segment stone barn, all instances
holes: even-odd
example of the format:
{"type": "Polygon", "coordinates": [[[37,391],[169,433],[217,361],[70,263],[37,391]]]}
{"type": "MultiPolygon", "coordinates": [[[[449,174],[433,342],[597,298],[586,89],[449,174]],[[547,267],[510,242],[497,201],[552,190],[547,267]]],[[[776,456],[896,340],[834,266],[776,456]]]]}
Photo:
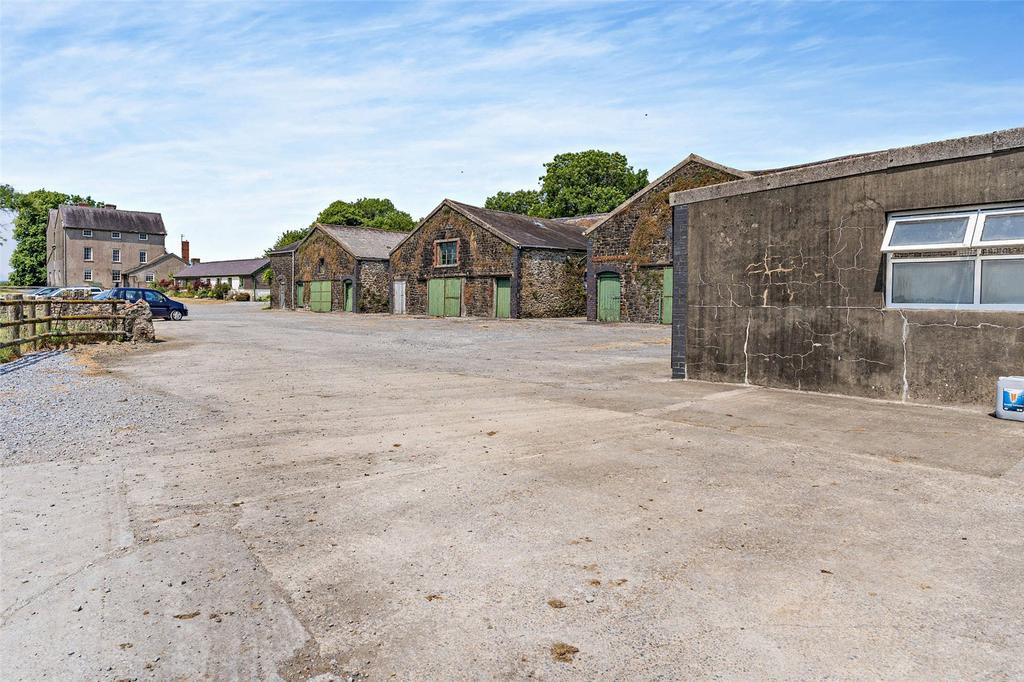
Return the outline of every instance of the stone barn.
{"type": "Polygon", "coordinates": [[[590,226],[584,234],[588,239],[587,266],[587,316],[589,320],[607,322],[672,323],[672,219],[668,196],[672,192],[750,177],[749,173],[720,165],[692,154],[590,226]]]}
{"type": "Polygon", "coordinates": [[[355,226],[316,224],[301,242],[270,254],[272,272],[272,307],[306,308],[315,312],[340,311],[370,313],[381,313],[389,311],[389,252],[407,234],[355,226]]]}
{"type": "Polygon", "coordinates": [[[672,370],[675,377],[793,388],[926,403],[991,404],[1000,375],[1024,375],[1024,127],[982,135],[844,157],[672,194],[675,260],[672,370]]]}
{"type": "Polygon", "coordinates": [[[480,208],[445,199],[391,253],[393,312],[439,316],[467,316],[509,318],[529,318],[581,316],[585,310],[586,242],[581,225],[480,208]]]}

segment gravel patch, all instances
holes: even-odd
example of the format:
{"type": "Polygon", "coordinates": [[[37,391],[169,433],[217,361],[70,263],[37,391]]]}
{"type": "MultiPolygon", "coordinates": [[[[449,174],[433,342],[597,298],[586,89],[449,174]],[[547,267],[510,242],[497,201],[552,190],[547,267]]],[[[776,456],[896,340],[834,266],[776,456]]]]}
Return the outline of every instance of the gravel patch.
{"type": "Polygon", "coordinates": [[[114,375],[96,375],[89,373],[87,367],[75,361],[75,351],[54,350],[29,355],[0,366],[0,412],[3,416],[3,432],[0,438],[0,465],[5,466],[51,461],[83,461],[109,452],[128,438],[136,438],[139,432],[152,443],[161,442],[156,438],[168,429],[168,423],[181,423],[174,407],[168,413],[163,406],[148,410],[151,401],[133,393],[134,388],[114,375]]]}

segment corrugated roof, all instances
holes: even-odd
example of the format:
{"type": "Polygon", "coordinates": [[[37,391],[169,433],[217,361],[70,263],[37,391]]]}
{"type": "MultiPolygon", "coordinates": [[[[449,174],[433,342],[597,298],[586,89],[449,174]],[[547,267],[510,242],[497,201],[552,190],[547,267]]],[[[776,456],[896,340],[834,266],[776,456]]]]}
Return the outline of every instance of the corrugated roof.
{"type": "Polygon", "coordinates": [[[485,225],[516,246],[573,250],[587,250],[587,241],[583,236],[583,227],[559,220],[539,218],[477,207],[449,200],[445,200],[455,209],[474,220],[485,225]]]}
{"type": "Polygon", "coordinates": [[[270,264],[269,258],[256,258],[254,259],[247,259],[203,262],[191,265],[176,273],[175,278],[199,278],[223,276],[234,276],[251,275],[270,264]]]}
{"type": "Polygon", "coordinates": [[[69,228],[141,233],[159,235],[166,235],[166,230],[160,213],[80,206],[64,204],[59,206],[60,215],[65,227],[69,228]]]}
{"type": "Polygon", "coordinates": [[[392,249],[409,234],[405,232],[396,232],[356,226],[321,224],[315,225],[322,229],[329,235],[341,243],[344,248],[357,258],[364,259],[388,259],[392,249]]]}

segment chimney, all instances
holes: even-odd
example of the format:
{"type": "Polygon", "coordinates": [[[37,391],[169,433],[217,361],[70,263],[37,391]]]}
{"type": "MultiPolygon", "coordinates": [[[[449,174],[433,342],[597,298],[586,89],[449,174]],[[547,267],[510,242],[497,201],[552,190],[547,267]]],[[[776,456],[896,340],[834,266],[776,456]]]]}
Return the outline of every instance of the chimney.
{"type": "Polygon", "coordinates": [[[190,262],[189,257],[190,257],[189,248],[189,241],[183,239],[181,242],[181,257],[184,262],[188,263],[190,262]]]}
{"type": "Polygon", "coordinates": [[[103,208],[110,209],[117,209],[117,206],[113,204],[104,204],[100,206],[103,208]]]}
{"type": "Polygon", "coordinates": [[[190,262],[193,265],[201,263],[199,258],[192,258],[190,262]]]}

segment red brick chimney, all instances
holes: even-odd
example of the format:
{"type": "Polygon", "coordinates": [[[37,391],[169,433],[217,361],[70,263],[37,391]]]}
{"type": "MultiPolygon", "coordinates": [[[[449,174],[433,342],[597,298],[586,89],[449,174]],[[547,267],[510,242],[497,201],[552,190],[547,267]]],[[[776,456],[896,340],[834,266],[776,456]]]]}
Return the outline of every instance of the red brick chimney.
{"type": "Polygon", "coordinates": [[[183,239],[181,242],[181,256],[182,260],[186,263],[190,263],[189,256],[189,241],[183,239]]]}

